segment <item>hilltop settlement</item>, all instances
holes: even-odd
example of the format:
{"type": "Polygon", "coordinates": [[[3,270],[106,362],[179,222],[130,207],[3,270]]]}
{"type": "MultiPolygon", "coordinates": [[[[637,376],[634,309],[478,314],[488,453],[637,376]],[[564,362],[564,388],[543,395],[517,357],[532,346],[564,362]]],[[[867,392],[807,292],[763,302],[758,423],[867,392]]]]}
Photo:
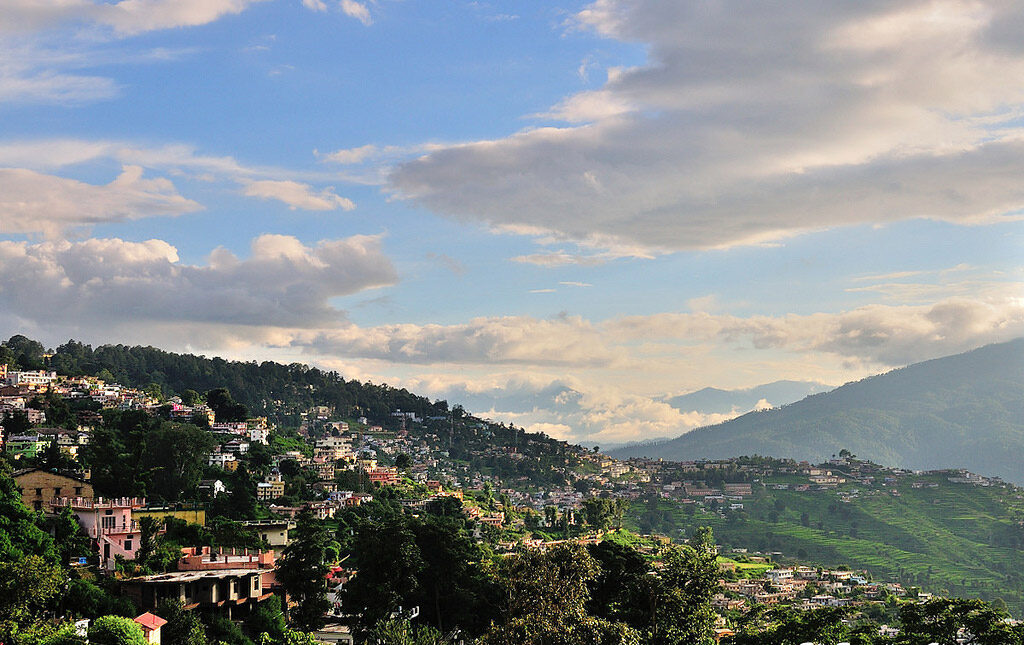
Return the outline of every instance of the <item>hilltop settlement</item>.
{"type": "Polygon", "coordinates": [[[72,342],[53,351],[18,335],[0,346],[0,589],[0,643],[126,642],[177,643],[829,643],[1021,642],[1024,627],[1011,617],[1024,607],[1019,555],[1024,546],[1024,492],[1009,483],[958,469],[920,472],[873,464],[844,450],[821,464],[748,456],[715,460],[612,459],[601,452],[474,416],[459,406],[298,366],[241,364],[168,354],[149,348],[93,348],[72,342]]]}

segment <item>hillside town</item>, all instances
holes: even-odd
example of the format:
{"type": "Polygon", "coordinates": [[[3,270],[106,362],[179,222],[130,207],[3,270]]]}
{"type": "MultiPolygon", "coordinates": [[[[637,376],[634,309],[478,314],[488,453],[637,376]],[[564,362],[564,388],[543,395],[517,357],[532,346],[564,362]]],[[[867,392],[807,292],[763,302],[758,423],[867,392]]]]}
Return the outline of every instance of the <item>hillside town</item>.
{"type": "MultiPolygon", "coordinates": [[[[846,451],[821,464],[752,457],[674,462],[636,458],[625,460],[460,413],[428,418],[396,409],[379,418],[342,418],[326,405],[302,411],[298,427],[281,428],[265,417],[247,417],[226,391],[166,397],[156,388],[129,388],[94,377],[61,375],[49,370],[16,371],[0,366],[0,420],[4,421],[3,450],[25,507],[48,517],[73,516],[87,544],[69,564],[109,578],[117,595],[129,599],[141,614],[134,620],[159,643],[161,602],[176,598],[186,609],[215,613],[231,620],[248,617],[260,603],[275,596],[290,600],[277,575],[280,556],[291,545],[300,516],[308,516],[341,533],[347,513],[381,498],[415,515],[451,502],[473,537],[499,554],[571,544],[586,546],[630,534],[625,525],[650,536],[636,538],[644,557],[660,567],[664,544],[685,542],[695,534],[682,526],[651,524],[642,509],[668,508],[695,521],[733,523],[762,512],[768,492],[829,500],[830,508],[868,498],[898,498],[905,492],[967,486],[998,489],[1021,501],[1020,491],[1002,481],[963,471],[915,472],[862,461],[846,451]],[[182,480],[176,497],[112,496],[111,474],[91,450],[110,440],[108,427],[126,414],[193,429],[196,452],[192,480],[182,480]],[[222,526],[233,522],[236,546],[187,544],[174,537],[222,526]],[[164,539],[178,549],[154,567],[152,551],[164,539]]],[[[801,611],[841,607],[892,621],[895,598],[926,602],[934,597],[928,591],[893,580],[875,580],[867,570],[831,569],[803,561],[807,554],[736,543],[717,545],[719,577],[711,605],[716,612],[715,639],[734,636],[743,616],[753,608],[782,606],[801,611]]],[[[343,560],[333,562],[323,590],[330,600],[315,638],[322,642],[349,642],[354,635],[345,623],[344,587],[359,572],[343,560]]],[[[879,627],[881,636],[895,636],[899,631],[885,623],[879,627]]]]}

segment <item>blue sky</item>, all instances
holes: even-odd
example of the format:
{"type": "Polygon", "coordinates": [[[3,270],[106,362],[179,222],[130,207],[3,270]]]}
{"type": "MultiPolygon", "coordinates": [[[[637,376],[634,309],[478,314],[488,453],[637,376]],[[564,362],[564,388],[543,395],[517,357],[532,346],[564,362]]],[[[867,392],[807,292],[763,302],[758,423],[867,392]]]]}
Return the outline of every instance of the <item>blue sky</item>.
{"type": "Polygon", "coordinates": [[[758,3],[615,0],[557,3],[312,0],[0,0],[0,327],[57,344],[71,337],[93,343],[130,342],[245,359],[300,360],[458,401],[483,414],[572,440],[609,442],[673,435],[724,416],[670,407],[665,398],[706,386],[740,388],[784,378],[837,384],[890,368],[1019,336],[1024,332],[1021,248],[1024,156],[1024,12],[999,2],[820,3],[813,8],[758,3]]]}

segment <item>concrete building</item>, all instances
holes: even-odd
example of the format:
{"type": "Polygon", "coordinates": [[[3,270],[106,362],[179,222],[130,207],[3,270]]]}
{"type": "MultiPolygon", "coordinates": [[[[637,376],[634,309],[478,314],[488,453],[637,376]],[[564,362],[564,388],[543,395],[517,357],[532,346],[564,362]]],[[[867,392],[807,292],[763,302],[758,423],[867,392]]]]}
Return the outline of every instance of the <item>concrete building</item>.
{"type": "Polygon", "coordinates": [[[21,489],[23,502],[28,508],[38,511],[46,511],[55,498],[72,496],[90,499],[94,496],[93,486],[86,480],[72,474],[49,471],[41,468],[29,468],[14,472],[13,477],[17,486],[21,489]]]}
{"type": "Polygon", "coordinates": [[[116,555],[128,560],[133,560],[141,542],[141,533],[138,522],[133,516],[133,511],[143,508],[145,504],[144,500],[137,498],[106,499],[102,498],[62,497],[53,501],[54,512],[67,506],[75,514],[79,522],[99,553],[101,567],[109,570],[113,569],[116,555]]]}

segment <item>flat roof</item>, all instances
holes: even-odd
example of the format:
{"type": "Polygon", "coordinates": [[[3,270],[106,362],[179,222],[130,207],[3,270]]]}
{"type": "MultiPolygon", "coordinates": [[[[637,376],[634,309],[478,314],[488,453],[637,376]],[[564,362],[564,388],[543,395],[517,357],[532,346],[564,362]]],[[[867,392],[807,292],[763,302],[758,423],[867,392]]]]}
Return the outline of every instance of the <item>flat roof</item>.
{"type": "Polygon", "coordinates": [[[206,579],[208,580],[267,573],[274,569],[240,569],[222,569],[174,572],[133,578],[126,580],[127,583],[139,582],[150,583],[161,583],[165,582],[176,583],[197,581],[206,579]]]}

